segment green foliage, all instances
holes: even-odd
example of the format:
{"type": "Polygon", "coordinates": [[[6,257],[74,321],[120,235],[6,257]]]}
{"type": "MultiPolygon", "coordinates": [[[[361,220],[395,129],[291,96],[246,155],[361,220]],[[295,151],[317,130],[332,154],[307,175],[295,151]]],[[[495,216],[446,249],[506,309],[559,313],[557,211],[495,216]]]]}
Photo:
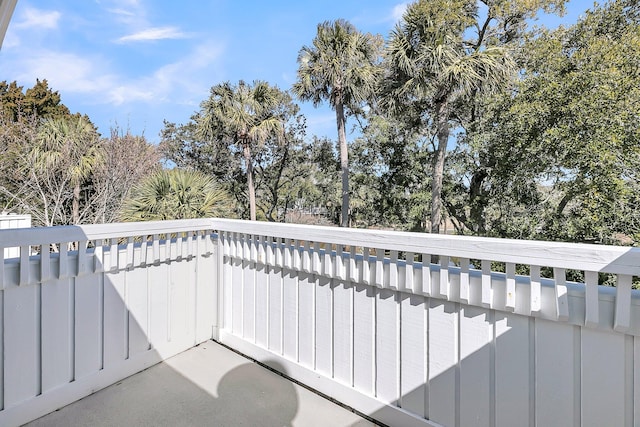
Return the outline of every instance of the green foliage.
{"type": "MultiPolygon", "coordinates": [[[[593,8],[573,27],[543,32],[523,45],[521,57],[523,72],[515,90],[486,101],[481,107],[482,115],[468,127],[473,130],[466,135],[466,158],[460,165],[478,184],[475,197],[470,186],[466,186],[469,206],[476,205],[477,215],[460,214],[474,231],[502,236],[623,244],[638,240],[640,226],[640,217],[637,211],[640,162],[640,74],[636,61],[640,53],[640,6],[635,2],[618,0],[593,8]]],[[[460,178],[457,184],[466,187],[460,178]]]]}
{"type": "Polygon", "coordinates": [[[198,171],[179,169],[157,171],[146,178],[138,185],[132,189],[130,195],[124,203],[121,210],[120,219],[126,222],[217,217],[230,217],[232,212],[232,197],[210,177],[198,171]]]}
{"type": "Polygon", "coordinates": [[[327,21],[318,25],[317,34],[311,46],[303,46],[299,53],[297,79],[293,86],[293,92],[303,101],[312,101],[315,107],[327,100],[336,114],[342,184],[341,217],[340,226],[349,227],[349,210],[350,200],[348,145],[346,139],[346,114],[361,115],[363,103],[371,101],[376,89],[377,78],[380,70],[378,65],[382,40],[379,36],[359,32],[353,25],[343,19],[331,22],[327,21]]]}
{"type": "Polygon", "coordinates": [[[46,79],[41,81],[37,79],[35,85],[23,92],[23,86],[18,86],[16,82],[7,83],[6,81],[0,82],[0,104],[2,107],[2,113],[8,121],[15,122],[21,120],[27,120],[33,116],[40,118],[58,118],[70,115],[68,108],[61,103],[61,98],[59,93],[50,89],[46,79]]]}

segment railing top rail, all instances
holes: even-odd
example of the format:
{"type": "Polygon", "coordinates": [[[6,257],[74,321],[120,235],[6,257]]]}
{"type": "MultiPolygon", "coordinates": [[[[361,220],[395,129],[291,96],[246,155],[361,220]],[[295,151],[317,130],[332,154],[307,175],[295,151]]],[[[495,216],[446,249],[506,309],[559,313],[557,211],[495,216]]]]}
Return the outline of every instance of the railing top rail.
{"type": "Polygon", "coordinates": [[[326,243],[357,246],[472,259],[485,259],[504,262],[560,268],[634,275],[640,275],[640,248],[573,243],[508,239],[377,230],[351,229],[335,227],[316,226],[220,219],[212,219],[212,227],[216,230],[326,243]]]}
{"type": "Polygon", "coordinates": [[[0,247],[10,247],[42,244],[125,237],[139,235],[150,235],[174,232],[181,232],[197,230],[211,229],[212,223],[210,219],[188,219],[186,220],[158,221],[123,223],[101,224],[69,226],[23,228],[0,230],[0,247]]]}

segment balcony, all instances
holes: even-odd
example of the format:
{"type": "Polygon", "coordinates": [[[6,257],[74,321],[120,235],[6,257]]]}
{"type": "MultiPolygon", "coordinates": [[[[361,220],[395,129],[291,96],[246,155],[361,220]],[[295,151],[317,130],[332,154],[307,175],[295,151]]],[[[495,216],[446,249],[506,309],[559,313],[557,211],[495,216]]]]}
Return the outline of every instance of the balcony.
{"type": "MultiPolygon", "coordinates": [[[[197,397],[213,386],[203,403],[204,415],[228,421],[234,406],[220,398],[255,374],[254,390],[264,372],[244,359],[225,371],[228,347],[383,424],[398,426],[566,426],[640,426],[640,291],[631,289],[633,278],[640,275],[640,249],[631,248],[303,226],[228,220],[209,219],[161,222],[5,230],[0,231],[0,353],[0,425],[15,426],[27,423],[106,387],[121,383],[139,397],[147,383],[148,395],[162,397],[147,376],[159,370],[176,379],[172,397],[193,391],[197,397]],[[598,286],[598,272],[615,274],[617,287],[598,286]],[[566,274],[579,271],[585,283],[569,282],[566,274]],[[198,374],[189,374],[191,361],[200,358],[198,374]],[[14,258],[5,257],[5,248],[19,248],[14,258]],[[154,365],[142,374],[120,381],[154,365]],[[238,376],[236,366],[246,366],[238,376]]],[[[330,425],[366,423],[352,414],[337,411],[335,417],[320,419],[330,425]]],[[[254,393],[237,393],[248,413],[265,405],[254,393]]],[[[122,392],[111,388],[75,404],[104,401],[122,392]]],[[[146,400],[159,420],[171,408],[152,398],[146,400]]],[[[292,420],[305,404],[298,400],[285,418],[292,420]]],[[[183,399],[187,408],[195,408],[194,399],[183,399]]]]}

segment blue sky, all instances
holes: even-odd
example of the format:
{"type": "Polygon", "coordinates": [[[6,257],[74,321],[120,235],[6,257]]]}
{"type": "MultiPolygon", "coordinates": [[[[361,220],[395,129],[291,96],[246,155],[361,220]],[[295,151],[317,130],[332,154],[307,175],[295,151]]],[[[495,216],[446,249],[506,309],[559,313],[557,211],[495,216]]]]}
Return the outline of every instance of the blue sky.
{"type": "MultiPolygon", "coordinates": [[[[264,80],[283,89],[289,89],[295,80],[297,53],[302,46],[312,42],[318,22],[345,18],[361,30],[387,36],[406,6],[402,1],[350,0],[295,1],[189,0],[178,1],[140,0],[19,0],[0,52],[0,80],[16,81],[26,87],[32,87],[37,78],[49,80],[49,86],[61,93],[63,103],[72,111],[87,114],[104,136],[116,124],[137,134],[143,133],[151,142],[158,142],[164,119],[179,123],[186,122],[208,95],[210,86],[226,81],[264,80]]],[[[311,104],[301,104],[308,121],[308,133],[335,138],[335,115],[329,108],[314,109],[311,104]]],[[[571,0],[564,18],[547,17],[539,21],[549,26],[573,23],[593,2],[584,0],[571,0]]]]}

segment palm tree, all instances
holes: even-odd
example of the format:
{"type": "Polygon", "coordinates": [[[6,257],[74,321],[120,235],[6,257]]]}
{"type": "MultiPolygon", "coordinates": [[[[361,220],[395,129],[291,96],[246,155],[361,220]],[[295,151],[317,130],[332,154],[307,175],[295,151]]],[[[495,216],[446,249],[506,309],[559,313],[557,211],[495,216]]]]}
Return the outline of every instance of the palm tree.
{"type": "Polygon", "coordinates": [[[387,46],[386,58],[389,74],[385,80],[385,95],[383,105],[399,109],[410,103],[427,112],[436,131],[437,143],[435,160],[433,166],[431,205],[431,233],[439,233],[442,216],[442,187],[452,109],[455,102],[468,99],[481,91],[491,92],[503,87],[515,72],[515,64],[506,46],[487,44],[487,29],[492,17],[490,10],[484,25],[478,25],[476,19],[478,10],[475,1],[446,1],[418,0],[407,8],[401,20],[392,33],[387,46]],[[474,27],[478,29],[477,40],[470,41],[465,38],[474,27]]]}
{"type": "Polygon", "coordinates": [[[256,203],[253,168],[253,152],[255,147],[264,144],[268,137],[284,138],[284,127],[283,120],[278,110],[285,95],[278,89],[262,81],[254,81],[252,86],[241,80],[236,87],[227,82],[212,87],[209,99],[202,103],[202,113],[199,117],[198,128],[201,137],[209,140],[216,138],[227,140],[241,149],[245,164],[251,220],[256,220],[256,203]]]}
{"type": "Polygon", "coordinates": [[[375,91],[378,71],[379,54],[383,43],[380,37],[361,33],[351,24],[344,20],[332,21],[327,21],[318,25],[317,33],[312,46],[303,46],[298,55],[297,81],[293,87],[294,93],[303,101],[312,101],[316,108],[324,101],[328,101],[336,115],[342,177],[342,193],[341,226],[349,227],[349,173],[348,150],[345,128],[346,124],[346,111],[356,115],[365,101],[369,100],[375,91]]]}
{"type": "Polygon", "coordinates": [[[201,172],[190,170],[174,169],[172,170],[161,170],[150,175],[138,185],[133,187],[120,212],[120,220],[128,222],[179,219],[188,219],[212,217],[229,217],[232,212],[232,199],[230,195],[216,184],[212,178],[201,172]]]}
{"type": "Polygon", "coordinates": [[[29,156],[36,171],[40,171],[44,173],[53,169],[58,173],[66,175],[73,189],[72,204],[72,223],[77,225],[80,221],[80,215],[79,211],[81,186],[83,181],[88,178],[97,164],[103,160],[103,154],[99,141],[99,136],[93,124],[84,116],[76,115],[72,116],[45,120],[41,125],[34,145],[29,156]]]}

